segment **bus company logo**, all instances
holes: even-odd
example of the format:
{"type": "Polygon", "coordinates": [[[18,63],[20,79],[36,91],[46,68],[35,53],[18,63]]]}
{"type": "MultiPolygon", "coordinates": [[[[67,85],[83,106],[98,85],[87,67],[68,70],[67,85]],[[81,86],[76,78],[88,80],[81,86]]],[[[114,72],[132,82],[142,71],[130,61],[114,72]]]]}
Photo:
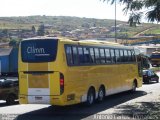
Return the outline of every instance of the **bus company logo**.
{"type": "Polygon", "coordinates": [[[43,48],[36,48],[33,46],[31,47],[27,47],[27,53],[30,54],[45,54],[45,49],[43,48]]]}

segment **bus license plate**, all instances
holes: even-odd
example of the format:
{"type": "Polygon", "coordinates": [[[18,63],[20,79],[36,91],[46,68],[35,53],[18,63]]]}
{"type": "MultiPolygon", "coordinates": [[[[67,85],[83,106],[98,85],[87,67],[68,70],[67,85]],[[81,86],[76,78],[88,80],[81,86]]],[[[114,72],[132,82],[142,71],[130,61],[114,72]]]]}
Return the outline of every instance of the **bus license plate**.
{"type": "Polygon", "coordinates": [[[36,95],[35,100],[42,100],[42,97],[38,96],[37,97],[36,95]]]}

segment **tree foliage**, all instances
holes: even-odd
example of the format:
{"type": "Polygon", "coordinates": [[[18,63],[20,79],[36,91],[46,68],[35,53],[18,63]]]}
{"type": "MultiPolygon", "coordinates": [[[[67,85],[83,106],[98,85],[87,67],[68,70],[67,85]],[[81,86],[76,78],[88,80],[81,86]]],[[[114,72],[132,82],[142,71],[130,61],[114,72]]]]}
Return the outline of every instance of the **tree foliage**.
{"type": "Polygon", "coordinates": [[[17,39],[14,38],[9,41],[9,46],[17,47],[18,46],[20,41],[22,40],[20,39],[17,38],[17,39]]]}
{"type": "Polygon", "coordinates": [[[31,29],[32,29],[33,34],[37,33],[36,32],[36,29],[34,25],[33,25],[31,29]]]}
{"type": "Polygon", "coordinates": [[[41,24],[38,29],[37,34],[39,36],[44,36],[45,34],[45,29],[44,24],[41,24]]]}
{"type": "Polygon", "coordinates": [[[126,5],[125,6],[123,10],[125,14],[130,14],[129,20],[128,21],[131,26],[134,26],[135,24],[139,24],[141,19],[142,15],[145,15],[149,22],[156,22],[154,21],[160,22],[160,0],[104,0],[102,1],[107,1],[109,3],[114,4],[116,1],[119,5],[120,4],[126,5]],[[142,11],[142,10],[146,10],[147,11],[142,11]]]}

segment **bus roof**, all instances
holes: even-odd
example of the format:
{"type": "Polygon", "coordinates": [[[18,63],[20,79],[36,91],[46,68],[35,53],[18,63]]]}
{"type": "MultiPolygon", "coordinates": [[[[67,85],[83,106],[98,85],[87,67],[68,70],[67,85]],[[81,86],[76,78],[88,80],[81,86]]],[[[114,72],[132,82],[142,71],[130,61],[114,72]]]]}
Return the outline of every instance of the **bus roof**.
{"type": "Polygon", "coordinates": [[[130,49],[134,49],[134,47],[129,46],[125,46],[121,44],[113,42],[103,41],[93,39],[91,40],[77,40],[65,39],[61,38],[63,39],[58,39],[63,42],[65,43],[63,44],[71,44],[86,45],[91,45],[95,46],[93,45],[104,46],[113,46],[111,47],[115,46],[113,47],[123,48],[130,49]]]}
{"type": "Polygon", "coordinates": [[[25,39],[22,40],[36,40],[36,39],[40,40],[49,39],[53,39],[58,40],[64,43],[65,44],[70,44],[85,45],[91,45],[95,46],[93,45],[104,46],[111,46],[123,48],[125,47],[127,49],[135,49],[133,47],[129,46],[125,46],[118,43],[105,41],[93,39],[89,40],[74,40],[66,38],[56,37],[50,36],[52,37],[48,36],[50,37],[46,36],[38,36],[36,37],[25,39]]]}

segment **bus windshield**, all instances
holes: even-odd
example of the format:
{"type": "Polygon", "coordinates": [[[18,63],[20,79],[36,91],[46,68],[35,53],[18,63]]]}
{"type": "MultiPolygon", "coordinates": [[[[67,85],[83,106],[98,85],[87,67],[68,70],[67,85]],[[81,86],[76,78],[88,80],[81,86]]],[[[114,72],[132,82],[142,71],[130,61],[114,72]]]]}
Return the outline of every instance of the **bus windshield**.
{"type": "Polygon", "coordinates": [[[21,42],[21,51],[22,61],[25,62],[35,63],[36,62],[50,62],[55,60],[56,59],[57,49],[58,40],[48,39],[42,40],[36,39],[32,39],[34,40],[25,40],[21,42]]]}

